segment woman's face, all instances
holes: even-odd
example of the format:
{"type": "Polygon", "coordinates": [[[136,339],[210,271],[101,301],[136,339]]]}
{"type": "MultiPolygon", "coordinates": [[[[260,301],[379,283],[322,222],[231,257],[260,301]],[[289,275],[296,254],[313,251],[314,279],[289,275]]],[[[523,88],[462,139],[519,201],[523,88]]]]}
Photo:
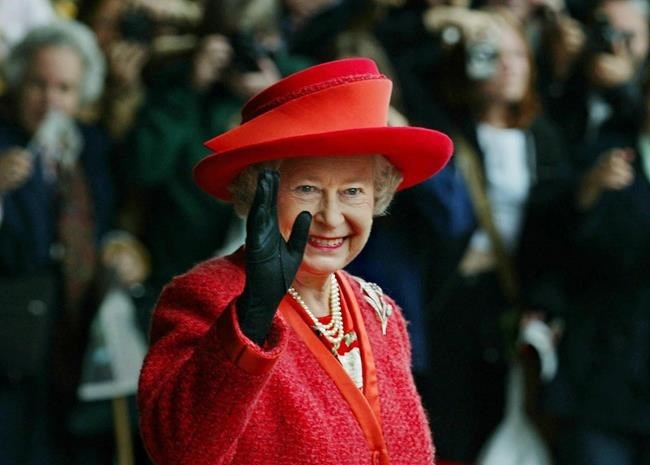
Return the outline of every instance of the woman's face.
{"type": "Polygon", "coordinates": [[[497,68],[494,75],[483,83],[483,93],[488,103],[497,105],[517,103],[523,99],[527,92],[530,79],[530,66],[526,44],[518,33],[509,27],[501,27],[498,36],[498,47],[499,51],[497,68]]]}
{"type": "Polygon", "coordinates": [[[373,159],[367,155],[358,157],[300,158],[284,160],[280,168],[280,184],[278,192],[278,213],[280,230],[285,240],[289,238],[294,221],[299,213],[306,210],[312,214],[312,222],[302,264],[298,272],[298,279],[301,275],[325,276],[346,266],[358,255],[367,242],[373,221],[374,193],[373,159]]]}
{"type": "Polygon", "coordinates": [[[74,117],[80,106],[80,93],[83,74],[83,64],[77,52],[67,47],[59,46],[47,46],[37,51],[28,66],[22,86],[19,101],[19,112],[21,124],[28,133],[34,133],[50,108],[57,110],[74,117]]]}

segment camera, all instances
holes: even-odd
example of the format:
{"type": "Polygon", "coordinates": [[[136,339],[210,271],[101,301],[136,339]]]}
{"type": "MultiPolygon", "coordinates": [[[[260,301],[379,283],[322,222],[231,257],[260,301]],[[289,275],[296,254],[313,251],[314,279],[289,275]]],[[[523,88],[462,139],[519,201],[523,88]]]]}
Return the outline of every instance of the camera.
{"type": "Polygon", "coordinates": [[[232,64],[235,69],[243,73],[260,71],[259,65],[257,60],[266,54],[254,40],[252,36],[242,32],[237,32],[228,36],[231,45],[233,50],[233,55],[232,64]]]}
{"type": "Polygon", "coordinates": [[[120,18],[119,25],[120,34],[124,40],[144,44],[148,44],[153,40],[156,28],[156,24],[153,18],[142,9],[132,8],[125,11],[120,18]]]}
{"type": "Polygon", "coordinates": [[[495,44],[490,41],[480,41],[466,44],[465,49],[465,71],[468,78],[472,80],[483,80],[488,79],[493,76],[496,72],[498,61],[499,53],[495,44]]]}
{"type": "Polygon", "coordinates": [[[614,45],[617,43],[623,43],[628,48],[632,34],[615,28],[604,14],[596,17],[590,30],[589,39],[590,49],[596,53],[614,53],[614,45]]]}

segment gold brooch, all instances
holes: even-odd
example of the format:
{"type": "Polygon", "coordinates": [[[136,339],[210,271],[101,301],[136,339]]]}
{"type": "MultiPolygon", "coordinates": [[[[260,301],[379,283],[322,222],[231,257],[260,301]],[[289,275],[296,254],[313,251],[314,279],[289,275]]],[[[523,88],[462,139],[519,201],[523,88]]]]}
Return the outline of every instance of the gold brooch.
{"type": "Polygon", "coordinates": [[[391,305],[386,302],[383,297],[383,290],[376,284],[367,282],[361,278],[355,277],[365,295],[364,298],[374,309],[381,324],[382,334],[385,336],[388,319],[392,313],[393,309],[391,305]]]}

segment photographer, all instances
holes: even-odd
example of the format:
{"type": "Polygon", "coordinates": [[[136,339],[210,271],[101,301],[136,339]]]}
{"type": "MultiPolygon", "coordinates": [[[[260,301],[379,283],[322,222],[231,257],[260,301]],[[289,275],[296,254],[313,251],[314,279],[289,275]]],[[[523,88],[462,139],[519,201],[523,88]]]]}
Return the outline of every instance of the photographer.
{"type": "Polygon", "coordinates": [[[104,447],[89,447],[88,437],[97,433],[89,428],[89,418],[82,419],[83,438],[73,426],[73,412],[79,404],[76,392],[89,329],[109,276],[118,285],[127,288],[143,280],[146,274],[146,258],[136,241],[124,241],[108,255],[108,247],[117,245],[108,234],[114,223],[114,185],[107,158],[112,141],[99,126],[79,123],[77,117],[82,107],[95,101],[101,94],[104,76],[104,63],[91,30],[75,21],[58,21],[34,29],[12,48],[4,68],[9,89],[0,116],[0,304],[3,316],[0,379],[0,463],[47,463],[49,453],[56,450],[68,464],[95,463],[80,457],[90,449],[110,462],[112,454],[104,447]],[[33,301],[39,304],[36,312],[32,312],[33,301]]]}
{"type": "MultiPolygon", "coordinates": [[[[446,27],[457,28],[458,40],[448,44],[436,85],[452,124],[455,156],[439,176],[397,196],[392,214],[374,224],[372,240],[355,263],[362,275],[390,288],[410,309],[409,318],[422,334],[425,350],[416,353],[416,374],[436,442],[438,463],[476,463],[478,454],[504,413],[505,382],[510,360],[509,334],[503,324],[505,318],[518,318],[511,308],[538,313],[550,308],[553,295],[540,291],[542,274],[528,270],[539,265],[523,259],[521,269],[511,263],[524,256],[523,243],[539,250],[541,245],[530,241],[529,219],[543,217],[546,222],[568,190],[565,148],[555,127],[541,114],[534,84],[535,69],[532,54],[518,19],[505,9],[492,10],[456,10],[458,20],[446,27]],[[531,278],[526,288],[513,286],[524,270],[531,278]],[[390,269],[383,269],[381,263],[391,263],[390,269]]],[[[542,247],[550,263],[558,251],[542,247]]]]}
{"type": "Polygon", "coordinates": [[[279,72],[274,64],[249,37],[225,25],[217,14],[219,2],[209,2],[204,5],[204,22],[198,26],[197,44],[191,52],[175,63],[160,70],[155,83],[149,86],[145,100],[128,140],[130,149],[125,159],[130,184],[140,191],[141,198],[147,198],[143,236],[152,256],[153,270],[149,286],[152,296],[157,295],[162,285],[174,276],[187,270],[195,263],[212,255],[228,243],[230,231],[237,231],[241,224],[230,206],[203,193],[196,188],[191,177],[192,167],[204,154],[204,148],[199,141],[223,132],[238,123],[240,106],[254,94],[279,78],[279,72]]]}
{"type": "Polygon", "coordinates": [[[635,125],[601,133],[593,144],[584,151],[584,172],[577,198],[581,210],[570,236],[572,244],[567,277],[568,304],[565,316],[565,329],[559,347],[559,374],[546,391],[545,404],[547,411],[557,417],[558,433],[559,464],[582,465],[645,465],[650,463],[650,304],[650,117],[650,76],[646,76],[642,84],[645,114],[635,125]]]}
{"type": "Polygon", "coordinates": [[[639,80],[648,52],[648,6],[645,2],[633,0],[602,0],[593,10],[587,25],[585,48],[573,72],[562,86],[557,85],[548,96],[546,104],[550,114],[564,130],[569,142],[578,145],[592,141],[596,138],[603,127],[626,127],[638,121],[642,113],[639,80]]]}

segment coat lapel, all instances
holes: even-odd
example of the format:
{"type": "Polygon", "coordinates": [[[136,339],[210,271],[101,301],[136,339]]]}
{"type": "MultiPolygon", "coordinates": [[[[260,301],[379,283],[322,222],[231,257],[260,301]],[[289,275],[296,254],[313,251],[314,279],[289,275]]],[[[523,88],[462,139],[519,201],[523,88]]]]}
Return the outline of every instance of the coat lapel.
{"type": "Polygon", "coordinates": [[[380,406],[378,389],[377,374],[369,341],[359,306],[347,277],[339,271],[336,275],[339,282],[342,295],[342,305],[351,319],[358,336],[363,366],[364,384],[363,392],[359,390],[340,364],[299,314],[297,304],[288,296],[283,299],[280,306],[280,313],[302,340],[324,370],[332,379],[344,398],[350,406],[359,424],[366,439],[373,458],[373,462],[387,464],[388,460],[387,450],[382,431],[380,419],[380,406]]]}

